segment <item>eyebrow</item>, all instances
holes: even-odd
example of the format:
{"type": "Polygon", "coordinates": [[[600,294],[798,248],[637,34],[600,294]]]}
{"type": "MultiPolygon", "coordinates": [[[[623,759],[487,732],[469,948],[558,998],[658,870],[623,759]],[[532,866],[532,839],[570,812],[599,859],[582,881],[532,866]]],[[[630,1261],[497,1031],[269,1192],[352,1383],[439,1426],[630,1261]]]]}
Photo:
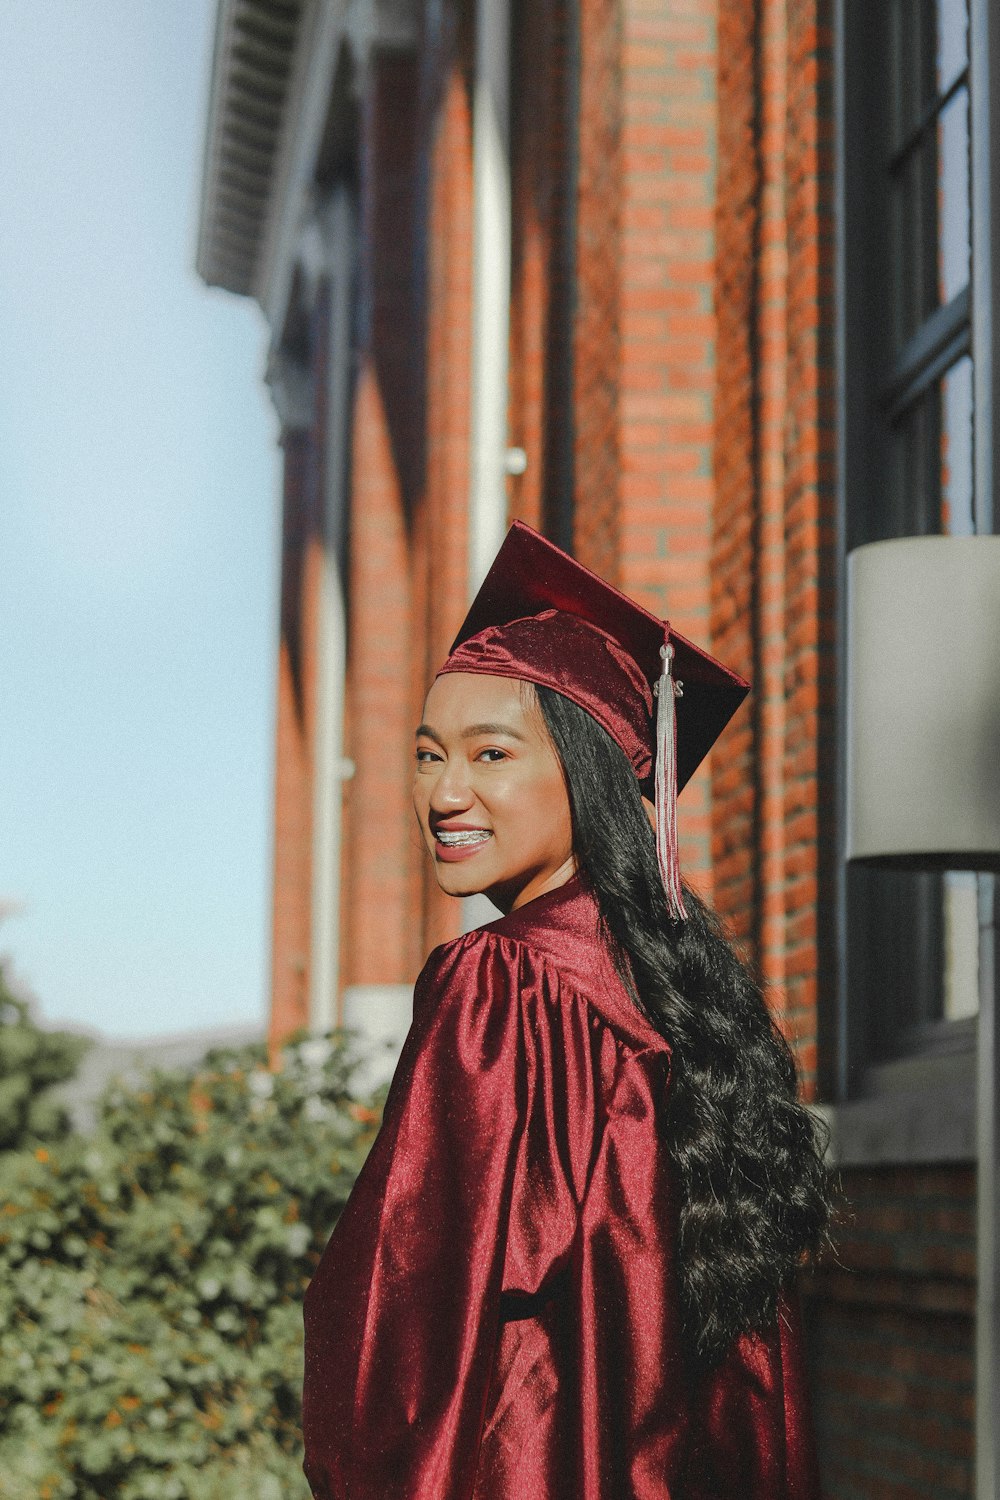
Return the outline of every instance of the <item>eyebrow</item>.
{"type": "MultiPolygon", "coordinates": [[[[460,737],[464,739],[470,739],[486,735],[489,736],[498,735],[524,742],[525,736],[508,725],[498,722],[484,722],[469,726],[462,731],[460,737]]],[[[421,724],[416,731],[416,737],[429,737],[439,744],[444,744],[441,737],[429,724],[421,724]]]]}

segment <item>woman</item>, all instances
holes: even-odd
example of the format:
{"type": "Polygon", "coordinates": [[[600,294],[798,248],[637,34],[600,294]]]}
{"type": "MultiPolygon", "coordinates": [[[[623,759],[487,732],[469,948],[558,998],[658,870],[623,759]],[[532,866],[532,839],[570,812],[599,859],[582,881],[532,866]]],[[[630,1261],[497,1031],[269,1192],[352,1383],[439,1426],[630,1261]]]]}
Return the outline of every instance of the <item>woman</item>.
{"type": "Polygon", "coordinates": [[[485,891],[505,915],[433,952],[416,985],[414,1017],[378,1138],[306,1296],[305,1470],[320,1500],[815,1500],[816,1486],[796,1313],[787,1288],[801,1259],[820,1242],[826,1222],[825,1178],[811,1118],[796,1101],[794,1064],[754,984],[705,906],[678,880],[674,798],[744,695],[746,684],[527,528],[514,526],[427,700],[416,744],[414,807],[440,885],[455,897],[485,891]]]}

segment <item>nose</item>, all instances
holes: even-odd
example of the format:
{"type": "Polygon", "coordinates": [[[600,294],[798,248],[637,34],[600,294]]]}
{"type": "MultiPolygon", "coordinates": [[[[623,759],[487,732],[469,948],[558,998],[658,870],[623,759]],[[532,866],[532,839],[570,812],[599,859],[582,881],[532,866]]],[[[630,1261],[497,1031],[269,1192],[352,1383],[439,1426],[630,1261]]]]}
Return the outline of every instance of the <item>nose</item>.
{"type": "Polygon", "coordinates": [[[443,765],[433,784],[429,801],[430,810],[440,816],[468,810],[475,800],[469,777],[468,767],[461,755],[450,759],[443,765]]]}

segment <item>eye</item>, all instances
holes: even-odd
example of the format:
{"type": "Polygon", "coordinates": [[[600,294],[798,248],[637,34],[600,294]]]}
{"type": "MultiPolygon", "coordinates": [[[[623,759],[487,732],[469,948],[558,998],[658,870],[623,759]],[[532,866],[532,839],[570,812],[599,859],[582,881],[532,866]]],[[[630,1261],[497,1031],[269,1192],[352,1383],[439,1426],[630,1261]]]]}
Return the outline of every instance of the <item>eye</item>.
{"type": "Polygon", "coordinates": [[[436,752],[425,748],[417,748],[415,755],[417,765],[430,765],[442,759],[436,752]]]}
{"type": "Polygon", "coordinates": [[[506,752],[495,747],[490,747],[481,751],[476,758],[479,760],[484,760],[488,763],[497,763],[507,759],[508,756],[506,752]]]}

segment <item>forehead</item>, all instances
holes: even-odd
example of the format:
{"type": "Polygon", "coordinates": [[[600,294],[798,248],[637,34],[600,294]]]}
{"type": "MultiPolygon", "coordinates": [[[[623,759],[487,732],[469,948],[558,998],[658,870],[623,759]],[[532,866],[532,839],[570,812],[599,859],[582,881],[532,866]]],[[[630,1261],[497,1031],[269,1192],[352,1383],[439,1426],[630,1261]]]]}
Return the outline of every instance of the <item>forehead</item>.
{"type": "Polygon", "coordinates": [[[429,691],[424,705],[424,721],[440,730],[459,729],[475,723],[502,722],[525,733],[531,730],[538,732],[542,729],[535,696],[530,684],[518,679],[474,673],[446,673],[436,678],[429,691]]]}

